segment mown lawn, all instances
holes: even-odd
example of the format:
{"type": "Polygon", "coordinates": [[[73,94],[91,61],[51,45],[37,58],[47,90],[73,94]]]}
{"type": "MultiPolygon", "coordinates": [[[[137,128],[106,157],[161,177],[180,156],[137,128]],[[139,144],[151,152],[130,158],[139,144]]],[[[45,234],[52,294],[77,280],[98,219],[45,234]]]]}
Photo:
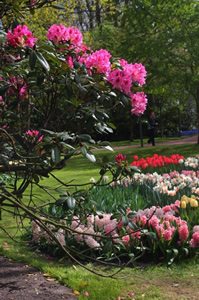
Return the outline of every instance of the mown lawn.
{"type": "MultiPolygon", "coordinates": [[[[155,266],[150,264],[141,264],[125,269],[117,275],[117,279],[103,278],[90,273],[78,266],[74,267],[73,262],[66,260],[60,261],[48,260],[46,255],[40,253],[36,253],[29,248],[26,242],[20,242],[21,232],[17,232],[16,238],[17,242],[10,239],[1,228],[5,228],[9,233],[14,234],[16,227],[14,220],[7,213],[3,213],[3,218],[0,222],[0,252],[10,258],[23,261],[36,267],[46,273],[50,273],[54,277],[71,288],[80,292],[79,299],[88,299],[83,295],[83,291],[88,291],[90,295],[90,299],[96,300],[103,299],[107,300],[116,299],[161,299],[173,299],[199,299],[199,291],[198,287],[199,281],[199,271],[198,258],[180,262],[180,264],[174,265],[169,269],[164,265],[155,266]],[[8,242],[8,247],[3,247],[4,242],[8,242]],[[132,292],[132,296],[127,294],[132,292]]],[[[53,173],[65,182],[74,181],[71,183],[83,183],[88,182],[91,177],[98,178],[99,170],[96,164],[91,163],[83,157],[78,156],[69,160],[65,169],[53,173]]],[[[122,149],[122,155],[126,155],[128,161],[131,162],[135,154],[141,157],[151,156],[155,153],[169,156],[175,153],[186,156],[192,156],[199,153],[199,145],[177,145],[168,147],[166,146],[139,148],[122,149]]],[[[110,160],[114,160],[115,155],[121,152],[121,149],[114,152],[102,151],[96,151],[95,154],[97,159],[106,154],[110,160]]],[[[116,270],[115,269],[103,268],[97,265],[90,265],[91,268],[107,275],[116,270]]],[[[39,183],[45,186],[57,187],[61,184],[55,182],[54,178],[48,178],[39,183]]],[[[45,202],[48,197],[37,189],[36,191],[45,202]]]]}

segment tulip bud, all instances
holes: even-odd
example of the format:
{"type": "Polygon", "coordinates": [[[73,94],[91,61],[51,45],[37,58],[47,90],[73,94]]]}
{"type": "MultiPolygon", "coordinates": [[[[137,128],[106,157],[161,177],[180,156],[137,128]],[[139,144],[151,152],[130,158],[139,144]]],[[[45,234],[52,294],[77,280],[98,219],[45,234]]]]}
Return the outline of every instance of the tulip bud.
{"type": "Polygon", "coordinates": [[[185,201],[181,201],[181,208],[185,209],[186,207],[186,202],[185,201]]]}

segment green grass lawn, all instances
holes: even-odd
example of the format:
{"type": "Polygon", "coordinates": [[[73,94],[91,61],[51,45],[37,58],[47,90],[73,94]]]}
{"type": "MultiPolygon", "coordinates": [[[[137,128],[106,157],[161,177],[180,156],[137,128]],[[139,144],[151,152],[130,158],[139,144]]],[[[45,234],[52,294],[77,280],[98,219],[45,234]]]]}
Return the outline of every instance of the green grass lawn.
{"type": "MultiPolygon", "coordinates": [[[[103,299],[108,300],[120,298],[121,299],[158,299],[162,300],[171,299],[199,299],[199,292],[198,288],[199,280],[199,270],[198,259],[189,260],[173,266],[169,269],[165,266],[155,266],[144,264],[138,265],[134,268],[127,268],[117,275],[117,280],[108,278],[97,277],[96,275],[92,274],[78,266],[73,269],[73,262],[65,260],[61,262],[48,260],[45,255],[31,251],[25,242],[19,244],[21,232],[17,233],[16,238],[17,242],[10,240],[1,228],[2,226],[12,234],[14,234],[16,227],[14,220],[4,212],[3,217],[0,223],[0,253],[15,260],[20,260],[36,267],[46,273],[49,273],[63,283],[80,292],[79,299],[88,299],[83,295],[83,291],[88,291],[90,295],[90,299],[96,300],[103,299]],[[128,296],[128,292],[136,293],[134,296],[128,296]],[[3,247],[4,242],[8,242],[8,247],[3,247]],[[81,284],[88,284],[85,286],[81,284]]],[[[199,145],[175,145],[171,146],[163,146],[140,148],[133,148],[118,150],[114,152],[102,151],[96,151],[95,154],[97,159],[106,154],[109,159],[113,161],[116,154],[121,153],[126,156],[129,163],[133,160],[133,155],[138,155],[139,158],[153,155],[155,153],[169,156],[172,154],[178,153],[185,156],[192,156],[199,153],[199,145]]],[[[82,156],[78,156],[69,160],[66,167],[62,170],[53,173],[65,182],[72,181],[80,184],[88,182],[91,177],[99,178],[99,169],[96,164],[90,162],[82,156]]],[[[39,183],[50,187],[57,187],[60,185],[52,177],[45,179],[39,183]]],[[[108,267],[105,269],[97,265],[89,265],[92,269],[108,274],[113,271],[108,267]]],[[[36,191],[45,202],[48,197],[37,189],[36,191]]]]}

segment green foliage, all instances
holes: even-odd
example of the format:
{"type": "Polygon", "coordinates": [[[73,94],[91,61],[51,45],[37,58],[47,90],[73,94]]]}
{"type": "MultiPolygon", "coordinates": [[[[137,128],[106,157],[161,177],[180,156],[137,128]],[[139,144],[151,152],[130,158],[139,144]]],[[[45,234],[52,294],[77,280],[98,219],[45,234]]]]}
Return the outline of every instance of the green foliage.
{"type": "Polygon", "coordinates": [[[107,213],[116,213],[120,204],[127,208],[128,206],[132,211],[136,211],[139,209],[143,209],[146,205],[144,197],[140,196],[139,192],[138,191],[138,187],[136,190],[135,186],[130,185],[126,186],[122,185],[116,185],[116,187],[114,182],[114,186],[97,186],[92,189],[88,195],[88,196],[90,200],[88,205],[94,205],[96,211],[104,211],[107,213]]]}

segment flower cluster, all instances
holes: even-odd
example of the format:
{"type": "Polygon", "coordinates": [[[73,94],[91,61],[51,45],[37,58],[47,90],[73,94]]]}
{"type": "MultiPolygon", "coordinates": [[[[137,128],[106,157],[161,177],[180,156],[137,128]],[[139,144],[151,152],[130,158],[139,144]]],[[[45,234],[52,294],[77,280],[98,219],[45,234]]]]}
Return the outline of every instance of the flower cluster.
{"type": "Polygon", "coordinates": [[[70,27],[65,27],[65,26],[61,24],[59,25],[53,24],[48,30],[47,34],[47,38],[55,43],[67,43],[65,42],[71,43],[69,44],[77,47],[81,45],[83,40],[83,37],[80,31],[76,28],[74,26],[70,27]]]}
{"type": "MultiPolygon", "coordinates": [[[[161,251],[174,246],[182,247],[189,244],[193,248],[199,247],[199,225],[194,226],[192,238],[188,226],[187,221],[183,220],[179,215],[180,205],[180,201],[178,200],[173,204],[162,207],[151,206],[153,207],[143,210],[139,209],[136,216],[130,217],[132,211],[127,207],[127,212],[128,220],[134,224],[137,229],[133,230],[129,223],[124,226],[122,219],[118,222],[114,217],[112,220],[112,214],[107,214],[105,213],[99,216],[89,215],[83,224],[78,216],[73,216],[72,221],[68,224],[67,218],[64,220],[59,220],[63,223],[66,223],[72,228],[70,236],[62,229],[56,229],[54,225],[48,225],[49,229],[53,230],[60,243],[64,246],[72,241],[71,236],[78,245],[89,247],[90,249],[97,250],[103,249],[104,237],[108,237],[112,241],[113,245],[118,244],[118,245],[122,244],[127,250],[130,249],[133,251],[134,247],[139,247],[139,244],[146,243],[145,236],[147,232],[154,234],[154,238],[153,243],[156,243],[156,250],[158,246],[161,251]],[[164,244],[164,247],[160,246],[164,244]]],[[[33,239],[36,244],[40,243],[42,237],[45,239],[47,244],[54,244],[49,234],[45,233],[38,224],[33,221],[32,223],[33,233],[33,239]]]]}
{"type": "Polygon", "coordinates": [[[195,194],[197,197],[199,194],[199,171],[195,172],[196,171],[189,171],[183,170],[181,173],[174,171],[170,173],[165,173],[161,175],[156,172],[144,174],[145,173],[134,173],[133,178],[127,177],[119,181],[119,180],[115,183],[111,183],[111,186],[118,185],[123,185],[127,187],[130,185],[134,184],[142,186],[145,185],[150,186],[152,190],[170,197],[171,196],[173,197],[177,195],[177,192],[181,191],[181,194],[186,188],[186,193],[188,190],[190,194],[195,194]]]}
{"type": "Polygon", "coordinates": [[[9,96],[15,95],[17,94],[20,100],[24,100],[27,97],[28,93],[27,85],[24,80],[23,78],[19,78],[11,77],[8,81],[8,82],[11,86],[8,89],[6,93],[9,96]]]}
{"type": "Polygon", "coordinates": [[[9,30],[6,36],[8,45],[10,45],[14,47],[23,47],[27,46],[33,48],[34,44],[35,46],[35,41],[37,41],[37,38],[34,37],[31,32],[26,25],[18,25],[15,29],[14,27],[13,33],[9,30]]]}
{"type": "Polygon", "coordinates": [[[131,92],[131,90],[134,84],[141,86],[145,83],[146,79],[146,71],[144,67],[141,63],[139,64],[137,63],[133,65],[134,64],[128,64],[124,59],[120,59],[120,63],[123,68],[124,69],[120,70],[116,69],[109,73],[107,77],[107,80],[112,84],[113,88],[113,89],[117,89],[123,92],[127,95],[131,97],[132,101],[131,103],[133,108],[132,107],[131,113],[136,115],[143,114],[143,113],[146,109],[147,99],[146,95],[142,92],[135,93],[131,92]]]}
{"type": "MultiPolygon", "coordinates": [[[[143,92],[133,93],[133,87],[142,87],[145,83],[147,74],[145,68],[141,63],[129,64],[123,59],[117,62],[117,64],[111,63],[111,54],[104,49],[99,50],[94,52],[82,44],[83,40],[82,34],[77,27],[67,27],[62,24],[59,25],[53,24],[48,30],[46,37],[50,41],[56,44],[63,45],[58,47],[60,55],[64,49],[63,53],[66,64],[73,69],[75,61],[85,65],[88,75],[92,75],[94,73],[98,73],[103,75],[103,81],[104,85],[108,83],[112,84],[112,88],[118,90],[127,96],[129,103],[131,100],[132,108],[131,113],[136,115],[143,114],[146,109],[147,97],[143,92]]],[[[7,44],[15,47],[23,47],[27,46],[33,48],[37,39],[33,35],[26,25],[18,25],[12,32],[8,30],[7,37],[7,44]]],[[[26,89],[20,91],[20,99],[25,98],[26,94],[26,89]]],[[[20,56],[15,57],[13,54],[11,59],[6,53],[6,60],[20,59],[20,56]]]]}
{"type": "Polygon", "coordinates": [[[180,206],[180,201],[177,200],[174,204],[168,205],[161,208],[153,206],[149,209],[142,210],[138,210],[137,217],[132,219],[137,225],[148,229],[156,233],[160,243],[162,240],[169,242],[176,234],[177,238],[177,243],[179,244],[183,243],[187,240],[189,236],[189,232],[187,222],[183,220],[179,217],[174,216],[178,210],[180,206]]]}
{"type": "Polygon", "coordinates": [[[132,101],[131,103],[133,108],[132,107],[131,113],[136,115],[143,114],[146,109],[146,106],[148,101],[146,95],[145,96],[144,92],[139,92],[135,93],[131,93],[131,97],[132,101]]]}
{"type": "Polygon", "coordinates": [[[40,132],[35,130],[29,130],[25,133],[29,136],[32,137],[33,141],[36,139],[39,141],[37,142],[41,142],[43,138],[43,135],[40,135],[40,132]],[[38,140],[37,138],[38,136],[38,140]]]}
{"type": "Polygon", "coordinates": [[[193,234],[191,239],[190,242],[191,247],[195,248],[199,247],[199,226],[197,225],[193,227],[193,234]]]}
{"type": "Polygon", "coordinates": [[[132,81],[132,83],[137,83],[140,85],[138,86],[143,86],[145,84],[146,80],[146,75],[147,75],[145,67],[140,63],[138,64],[139,63],[132,64],[128,64],[124,59],[120,61],[122,66],[123,66],[124,70],[128,73],[132,81]]]}
{"type": "Polygon", "coordinates": [[[191,195],[191,197],[186,197],[188,196],[184,195],[181,198],[181,208],[185,209],[189,203],[190,207],[195,208],[199,207],[198,206],[198,200],[197,200],[195,195],[191,195]]]}
{"type": "Polygon", "coordinates": [[[111,68],[110,57],[111,59],[111,54],[107,51],[103,49],[101,49],[101,50],[93,52],[90,56],[89,55],[85,61],[86,68],[90,71],[107,74],[110,72],[111,68]]]}
{"type": "Polygon", "coordinates": [[[136,166],[141,168],[142,169],[146,169],[147,167],[151,167],[155,168],[157,167],[161,167],[165,165],[174,164],[180,164],[184,158],[184,156],[180,156],[179,154],[174,154],[169,157],[163,156],[156,154],[155,154],[151,157],[147,157],[146,159],[142,158],[139,161],[136,155],[136,160],[134,156],[134,160],[131,164],[131,166],[136,166]]]}
{"type": "Polygon", "coordinates": [[[126,158],[126,156],[121,155],[123,154],[119,154],[115,156],[115,159],[118,164],[121,164],[123,160],[124,161],[126,158]]]}

